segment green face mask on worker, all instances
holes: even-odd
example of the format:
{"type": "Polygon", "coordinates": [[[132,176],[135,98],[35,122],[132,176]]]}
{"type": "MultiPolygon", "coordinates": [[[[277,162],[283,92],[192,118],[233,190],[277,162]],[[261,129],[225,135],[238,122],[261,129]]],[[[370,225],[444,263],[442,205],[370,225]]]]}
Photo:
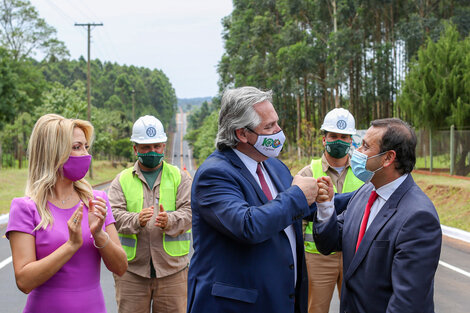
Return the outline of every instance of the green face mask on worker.
{"type": "Polygon", "coordinates": [[[139,162],[143,164],[145,167],[150,168],[154,168],[158,166],[163,159],[165,154],[161,154],[153,151],[152,152],[144,153],[137,153],[137,155],[139,162]]]}
{"type": "Polygon", "coordinates": [[[340,159],[347,155],[350,149],[350,143],[340,140],[335,140],[337,141],[326,142],[326,150],[332,158],[340,159]]]}

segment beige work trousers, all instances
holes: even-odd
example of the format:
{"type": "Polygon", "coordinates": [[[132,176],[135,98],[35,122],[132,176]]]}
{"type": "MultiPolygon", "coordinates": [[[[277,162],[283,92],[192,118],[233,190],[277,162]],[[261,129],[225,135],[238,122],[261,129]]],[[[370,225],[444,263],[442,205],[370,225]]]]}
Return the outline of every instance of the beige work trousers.
{"type": "Polygon", "coordinates": [[[115,280],[116,298],[119,313],[185,313],[187,301],[187,282],[188,270],[187,266],[184,270],[163,278],[145,278],[127,271],[122,277],[114,275],[115,280]]]}
{"type": "Polygon", "coordinates": [[[308,275],[309,285],[308,296],[308,313],[328,313],[335,286],[337,285],[339,294],[340,294],[343,275],[343,270],[342,253],[340,252],[326,256],[321,254],[305,252],[308,275]]]}

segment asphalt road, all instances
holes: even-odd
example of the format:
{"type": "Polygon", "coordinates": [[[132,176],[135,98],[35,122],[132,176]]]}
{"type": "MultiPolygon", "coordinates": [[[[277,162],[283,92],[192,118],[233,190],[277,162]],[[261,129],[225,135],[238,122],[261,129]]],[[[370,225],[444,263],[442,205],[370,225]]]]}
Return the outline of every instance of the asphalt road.
{"type": "MultiPolygon", "coordinates": [[[[435,278],[435,311],[439,313],[464,313],[469,312],[470,304],[470,277],[448,268],[440,263],[435,278]]],[[[17,289],[15,283],[12,263],[8,262],[0,271],[0,312],[8,313],[21,312],[26,302],[26,296],[17,289]]],[[[470,244],[466,244],[446,237],[442,248],[441,261],[455,266],[468,273],[470,273],[470,244]]],[[[102,265],[101,282],[108,312],[117,312],[114,294],[114,282],[111,273],[102,265]]],[[[0,262],[7,260],[10,256],[10,249],[8,240],[3,237],[5,231],[6,225],[0,225],[0,262]]],[[[339,308],[337,294],[335,293],[329,312],[338,312],[339,308]]]]}
{"type": "Polygon", "coordinates": [[[187,125],[187,121],[186,114],[181,111],[176,114],[176,118],[177,130],[174,136],[173,141],[172,152],[173,150],[171,161],[169,158],[171,164],[178,166],[179,168],[187,170],[193,178],[195,171],[191,151],[189,145],[187,141],[183,139],[184,134],[186,134],[187,125]]]}
{"type": "MultiPolygon", "coordinates": [[[[0,225],[0,306],[0,313],[21,312],[25,305],[27,296],[17,289],[15,282],[13,267],[11,260],[11,252],[8,241],[4,236],[6,228],[6,224],[0,225]]],[[[171,163],[185,170],[193,177],[195,172],[192,161],[192,156],[187,141],[183,140],[183,135],[186,131],[187,124],[186,119],[186,114],[179,112],[176,117],[177,129],[174,138],[171,157],[166,159],[171,163]]],[[[102,263],[101,272],[101,283],[108,312],[117,312],[114,290],[114,280],[111,274],[102,263]]],[[[107,189],[108,185],[101,185],[96,189],[107,189]]]]}
{"type": "MultiPolygon", "coordinates": [[[[440,313],[464,313],[469,312],[470,304],[470,244],[445,237],[443,243],[440,263],[435,278],[435,312],[440,313]]],[[[21,312],[26,302],[26,296],[17,289],[15,282],[13,268],[10,258],[11,254],[8,240],[4,236],[6,225],[0,225],[0,312],[5,313],[21,312]]],[[[186,116],[181,113],[177,115],[178,131],[174,138],[172,158],[167,158],[171,163],[186,169],[193,177],[195,171],[192,164],[190,151],[186,141],[182,140],[182,135],[186,130],[186,116]]],[[[102,264],[101,283],[105,298],[107,308],[109,313],[117,311],[114,292],[114,281],[110,272],[102,264]]],[[[335,313],[339,311],[339,302],[336,291],[329,311],[335,313]]],[[[107,188],[106,184],[99,188],[107,188]]]]}

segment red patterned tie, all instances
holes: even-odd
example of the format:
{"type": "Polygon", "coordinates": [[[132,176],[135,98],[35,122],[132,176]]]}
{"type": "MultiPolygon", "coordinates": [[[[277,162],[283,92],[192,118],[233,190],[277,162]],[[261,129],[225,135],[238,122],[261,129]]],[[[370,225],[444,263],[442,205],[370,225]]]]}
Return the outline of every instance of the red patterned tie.
{"type": "Polygon", "coordinates": [[[357,251],[359,246],[364,236],[366,230],[371,208],[378,195],[375,190],[373,190],[369,198],[360,227],[358,238],[356,246],[356,253],[357,251]]]}
{"type": "Polygon", "coordinates": [[[267,184],[262,171],[260,163],[258,163],[256,171],[257,175],[258,175],[261,186],[264,193],[268,199],[269,200],[273,200],[272,195],[267,184]]]}

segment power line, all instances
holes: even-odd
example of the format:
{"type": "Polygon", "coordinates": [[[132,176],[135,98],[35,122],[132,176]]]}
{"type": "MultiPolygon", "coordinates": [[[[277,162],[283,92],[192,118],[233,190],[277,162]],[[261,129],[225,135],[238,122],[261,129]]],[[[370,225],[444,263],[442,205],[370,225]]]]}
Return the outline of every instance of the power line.
{"type": "Polygon", "coordinates": [[[71,6],[86,19],[90,19],[89,15],[80,8],[75,5],[75,1],[68,1],[68,4],[71,6]]]}
{"type": "MultiPolygon", "coordinates": [[[[106,56],[111,60],[111,55],[116,63],[119,58],[119,51],[111,40],[106,28],[105,27],[103,35],[99,30],[96,34],[100,42],[104,42],[107,44],[102,44],[101,46],[97,46],[97,48],[101,53],[104,57],[102,61],[106,61],[106,56]],[[111,46],[111,50],[108,50],[107,45],[111,46]],[[104,54],[103,52],[100,48],[104,48],[104,54]]],[[[88,19],[92,18],[93,19],[98,20],[96,14],[86,5],[84,1],[80,1],[76,4],[75,1],[70,1],[71,5],[78,11],[88,19]],[[80,8],[80,6],[83,7],[84,8],[80,8]]]]}
{"type": "MultiPolygon", "coordinates": [[[[87,12],[93,19],[98,20],[99,18],[95,15],[93,11],[86,6],[85,1],[79,1],[78,4],[84,7],[87,12]]],[[[76,1],[74,0],[72,0],[73,5],[75,8],[76,1]]],[[[80,8],[76,8],[79,10],[83,13],[83,12],[80,8]]]]}
{"type": "MultiPolygon", "coordinates": [[[[112,42],[111,37],[107,31],[107,29],[103,29],[104,33],[100,32],[100,31],[95,34],[99,42],[103,43],[96,46],[97,51],[97,55],[101,56],[100,58],[103,62],[112,60],[116,62],[123,59],[120,58],[119,49],[117,49],[115,44],[112,42]]],[[[84,2],[79,2],[80,5],[84,6],[84,9],[79,7],[74,1],[67,1],[66,3],[79,15],[83,16],[83,18],[88,20],[93,19],[98,20],[97,16],[93,12],[93,11],[86,6],[84,2]]],[[[76,22],[76,19],[72,18],[66,11],[50,0],[46,0],[47,4],[55,11],[56,15],[68,24],[71,22],[72,24],[76,22]]]]}
{"type": "MultiPolygon", "coordinates": [[[[107,29],[103,29],[104,33],[103,35],[99,30],[96,34],[100,42],[105,42],[107,43],[97,47],[98,49],[104,57],[102,61],[106,61],[106,55],[110,59],[111,55],[116,62],[119,59],[117,58],[119,49],[116,49],[115,45],[111,42],[109,34],[107,33],[107,29]],[[107,45],[111,46],[111,50],[107,50],[107,45]],[[100,48],[104,48],[104,54],[103,52],[100,48]]],[[[72,1],[72,5],[83,14],[85,14],[98,21],[98,19],[95,13],[86,5],[85,1],[80,1],[78,2],[72,1]]]]}
{"type": "Polygon", "coordinates": [[[72,22],[74,22],[74,19],[72,18],[60,8],[53,2],[49,0],[47,0],[47,1],[51,7],[55,8],[54,9],[60,13],[59,16],[65,19],[65,18],[69,19],[72,22]]]}

